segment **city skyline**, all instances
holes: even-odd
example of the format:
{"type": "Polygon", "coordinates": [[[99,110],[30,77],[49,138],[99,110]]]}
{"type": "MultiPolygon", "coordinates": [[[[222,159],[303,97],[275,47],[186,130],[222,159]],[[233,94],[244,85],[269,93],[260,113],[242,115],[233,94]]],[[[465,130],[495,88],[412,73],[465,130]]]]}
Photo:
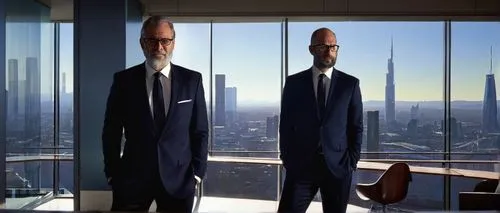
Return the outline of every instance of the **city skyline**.
{"type": "MultiPolygon", "coordinates": [[[[360,78],[363,101],[377,101],[384,100],[385,73],[387,72],[387,59],[390,55],[390,38],[393,36],[397,57],[395,69],[399,73],[395,76],[396,88],[396,101],[442,101],[443,91],[443,64],[444,57],[443,22],[374,22],[304,23],[289,23],[289,75],[311,67],[312,59],[307,50],[310,33],[316,28],[325,26],[339,29],[336,33],[341,46],[336,68],[360,78]],[[361,47],[369,44],[373,46],[378,54],[366,53],[361,47]],[[373,38],[381,39],[371,44],[370,31],[376,32],[373,38]],[[355,39],[346,39],[350,34],[360,38],[358,43],[355,39]],[[431,67],[421,72],[412,63],[424,68],[431,67]],[[361,63],[355,58],[361,58],[369,63],[361,63]],[[362,70],[376,70],[380,70],[376,73],[362,70]],[[426,82],[426,86],[422,88],[421,82],[426,82]],[[412,62],[412,56],[419,60],[412,62]],[[345,30],[344,36],[338,31],[345,30]],[[382,31],[377,28],[390,29],[382,31]],[[439,74],[430,77],[434,72],[439,74]],[[413,49],[420,50],[413,53],[413,49]],[[368,64],[370,68],[364,69],[368,64]],[[363,32],[355,32],[359,29],[363,32]]],[[[281,32],[278,23],[258,23],[230,24],[214,24],[213,47],[213,74],[230,74],[233,78],[225,83],[237,86],[241,93],[238,104],[244,105],[251,96],[259,95],[262,103],[279,103],[280,89],[280,47],[281,32]],[[257,63],[247,63],[249,57],[255,59],[261,66],[253,66],[257,63]],[[233,55],[245,55],[242,60],[233,55]],[[254,88],[257,81],[260,88],[254,88]],[[241,41],[253,41],[248,44],[241,41]],[[227,58],[219,57],[226,54],[227,58]],[[268,70],[278,70],[273,73],[268,70]]],[[[472,57],[463,56],[462,51],[453,51],[457,48],[452,48],[452,68],[453,85],[476,83],[471,90],[456,86],[452,87],[452,100],[482,101],[483,97],[484,76],[488,71],[490,46],[500,46],[500,41],[492,36],[491,32],[487,34],[479,34],[490,29],[500,33],[500,28],[491,27],[489,23],[452,23],[454,45],[466,46],[472,57]],[[466,39],[473,33],[485,38],[471,42],[466,39]],[[469,73],[468,67],[484,71],[469,73]],[[473,73],[476,79],[470,79],[473,73]],[[488,61],[481,60],[488,56],[488,61]],[[475,31],[469,32],[471,26],[475,31]],[[469,64],[462,65],[465,61],[469,64]]],[[[205,89],[209,84],[209,56],[210,43],[208,35],[209,24],[176,24],[177,39],[173,62],[200,71],[204,77],[205,89]],[[194,56],[206,56],[198,59],[194,56]]],[[[139,49],[136,55],[136,63],[141,63],[144,59],[139,49]]],[[[494,63],[494,72],[498,70],[498,63],[494,63]]],[[[493,58],[499,58],[496,52],[493,58]]]]}
{"type": "MultiPolygon", "coordinates": [[[[377,101],[384,100],[385,73],[387,72],[387,59],[390,55],[391,37],[394,43],[394,52],[397,56],[394,60],[396,101],[443,101],[443,39],[443,22],[338,22],[334,23],[321,22],[317,23],[290,23],[289,32],[289,75],[311,66],[312,59],[307,50],[309,35],[316,27],[326,26],[335,30],[341,47],[336,68],[359,78],[364,101],[377,101]],[[426,86],[422,87],[421,82],[426,82],[426,86]],[[386,27],[383,32],[378,27],[386,27]]],[[[281,57],[281,28],[279,23],[253,23],[233,24],[214,24],[213,74],[229,74],[233,77],[225,84],[238,87],[239,93],[238,104],[242,106],[263,104],[270,105],[279,103],[280,93],[281,57]],[[259,37],[251,37],[250,31],[260,32],[259,37]],[[248,43],[242,42],[248,39],[255,39],[248,43]],[[247,64],[249,58],[256,60],[247,64]],[[257,81],[260,87],[254,87],[257,81]],[[237,28],[230,31],[231,26],[237,28]]],[[[500,49],[500,41],[493,38],[492,33],[480,33],[491,30],[500,32],[500,28],[487,23],[452,22],[452,100],[481,101],[484,95],[484,77],[489,71],[490,65],[489,48],[500,49]],[[479,35],[484,38],[472,41],[467,37],[478,37],[479,35]],[[460,85],[470,85],[467,89],[460,85]],[[463,48],[453,48],[458,45],[463,48]]],[[[209,24],[176,24],[176,46],[172,62],[198,71],[203,74],[204,88],[208,91],[210,78],[208,74],[210,44],[208,34],[209,24]]],[[[73,89],[73,31],[72,23],[61,24],[61,67],[61,71],[67,74],[67,89],[70,94],[73,89]]],[[[138,45],[128,44],[135,53],[127,53],[127,64],[132,65],[143,62],[144,58],[138,45]]],[[[499,71],[498,51],[493,51],[492,69],[494,74],[499,71]]],[[[51,86],[42,84],[42,96],[50,96],[52,92],[51,86]]],[[[42,82],[51,76],[42,74],[42,82]]],[[[42,73],[47,73],[47,66],[42,66],[42,73]]],[[[19,80],[23,79],[25,75],[19,75],[19,80]]],[[[141,24],[137,24],[138,31],[141,24]]]]}

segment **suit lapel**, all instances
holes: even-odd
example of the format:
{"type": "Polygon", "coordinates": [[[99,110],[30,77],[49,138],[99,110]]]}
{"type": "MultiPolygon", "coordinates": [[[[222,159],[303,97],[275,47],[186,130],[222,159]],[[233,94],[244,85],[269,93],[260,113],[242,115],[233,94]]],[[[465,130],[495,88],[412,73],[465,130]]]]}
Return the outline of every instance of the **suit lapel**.
{"type": "Polygon", "coordinates": [[[172,64],[171,65],[171,69],[170,73],[171,77],[171,94],[169,108],[165,124],[163,131],[165,131],[166,127],[168,127],[171,122],[177,106],[177,102],[176,102],[178,94],[179,94],[181,89],[183,78],[182,73],[180,73],[176,65],[172,64]]]}
{"type": "Polygon", "coordinates": [[[143,64],[139,66],[139,68],[137,72],[137,76],[135,79],[139,88],[139,95],[140,99],[137,103],[143,106],[141,106],[143,115],[147,122],[148,127],[146,128],[150,129],[152,134],[154,135],[154,122],[149,103],[149,99],[147,91],[146,78],[147,73],[144,62],[143,64]]]}
{"type": "Polygon", "coordinates": [[[327,103],[325,111],[325,117],[326,119],[329,115],[332,108],[334,104],[335,97],[334,93],[336,88],[337,82],[338,76],[339,78],[338,71],[335,69],[333,69],[333,70],[329,91],[327,99],[327,103]]]}

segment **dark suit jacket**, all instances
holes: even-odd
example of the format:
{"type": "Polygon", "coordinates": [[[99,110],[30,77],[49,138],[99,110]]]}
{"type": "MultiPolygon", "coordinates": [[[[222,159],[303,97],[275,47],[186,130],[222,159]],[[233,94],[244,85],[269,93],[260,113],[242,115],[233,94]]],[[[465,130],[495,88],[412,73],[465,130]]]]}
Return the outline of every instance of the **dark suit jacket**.
{"type": "Polygon", "coordinates": [[[318,144],[321,143],[326,162],[332,174],[337,177],[343,177],[354,169],[360,157],[363,127],[363,108],[358,79],[333,68],[331,84],[324,117],[320,118],[313,86],[313,77],[312,68],[287,77],[282,97],[280,120],[280,157],[288,173],[292,175],[306,174],[317,153],[318,144]]]}
{"type": "Polygon", "coordinates": [[[115,179],[133,184],[149,183],[158,173],[167,192],[176,197],[184,197],[192,194],[195,182],[193,174],[203,179],[207,166],[208,125],[207,112],[201,74],[173,64],[171,66],[171,90],[170,106],[164,128],[160,134],[155,134],[154,123],[149,104],[146,86],[146,74],[145,63],[138,65],[115,74],[108,99],[102,136],[105,171],[106,177],[115,179]],[[123,132],[126,140],[121,158],[120,152],[123,132]],[[177,103],[183,100],[192,100],[187,102],[177,103]]]}

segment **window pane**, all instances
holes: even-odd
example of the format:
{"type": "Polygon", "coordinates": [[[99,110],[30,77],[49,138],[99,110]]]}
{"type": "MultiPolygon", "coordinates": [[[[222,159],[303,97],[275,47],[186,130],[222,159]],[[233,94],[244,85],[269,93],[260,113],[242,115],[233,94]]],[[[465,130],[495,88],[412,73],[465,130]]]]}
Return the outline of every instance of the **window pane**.
{"type": "MultiPolygon", "coordinates": [[[[204,196],[209,197],[215,197],[238,198],[247,199],[270,200],[268,201],[276,200],[277,196],[277,166],[275,165],[231,163],[210,162],[207,171],[207,176],[206,181],[204,181],[204,196]]],[[[271,212],[276,209],[267,209],[262,212],[271,212]]]]}
{"type": "Polygon", "coordinates": [[[176,34],[175,45],[172,62],[173,63],[201,73],[203,80],[203,85],[205,93],[205,97],[207,104],[207,110],[209,110],[210,96],[210,30],[210,25],[207,23],[174,23],[175,30],[176,34]]]}
{"type": "MultiPolygon", "coordinates": [[[[500,134],[499,116],[497,102],[498,89],[496,85],[497,76],[500,66],[498,62],[500,55],[500,25],[495,22],[452,22],[451,27],[451,99],[452,116],[451,123],[451,156],[452,160],[472,161],[467,163],[454,163],[451,167],[463,169],[479,170],[500,173],[500,164],[491,162],[480,162],[484,161],[494,161],[499,162],[500,134]]],[[[475,184],[479,181],[469,178],[454,178],[452,184],[452,190],[473,191],[475,184]]],[[[453,208],[458,210],[458,194],[452,197],[453,208]]]]}
{"type": "MultiPolygon", "coordinates": [[[[59,111],[60,109],[59,122],[60,127],[59,134],[59,154],[65,157],[71,158],[73,154],[74,137],[73,136],[73,102],[74,98],[73,87],[73,76],[74,72],[73,55],[74,50],[73,45],[73,23],[60,23],[60,42],[59,46],[60,50],[60,65],[60,100],[59,111]]],[[[73,161],[65,161],[63,162],[59,162],[59,187],[63,190],[68,190],[72,193],[74,193],[74,178],[73,161]]]]}
{"type": "Polygon", "coordinates": [[[219,23],[213,24],[213,93],[215,97],[213,104],[213,151],[215,155],[277,157],[277,145],[278,117],[281,88],[281,23],[274,23],[219,23]]]}
{"type": "Polygon", "coordinates": [[[53,181],[53,167],[51,162],[39,160],[41,156],[53,154],[54,130],[53,121],[54,115],[53,106],[53,70],[54,24],[50,22],[49,17],[50,13],[49,8],[37,2],[23,0],[19,1],[6,1],[7,10],[6,37],[6,74],[8,95],[7,96],[7,142],[6,146],[7,174],[7,194],[17,198],[7,199],[7,208],[19,208],[31,200],[25,200],[20,203],[19,197],[36,197],[52,191],[53,181]],[[27,161],[28,158],[34,158],[34,161],[27,161]]]}
{"type": "MultiPolygon", "coordinates": [[[[289,24],[289,76],[311,68],[313,60],[308,48],[313,31],[324,26],[335,32],[339,48],[338,56],[335,68],[359,79],[363,99],[365,123],[361,158],[385,160],[389,159],[420,160],[443,159],[444,142],[441,128],[444,112],[443,92],[444,26],[442,22],[319,22],[313,23],[299,22],[289,24]]],[[[429,176],[415,175],[407,199],[401,204],[401,208],[414,209],[439,209],[443,207],[443,178],[439,176],[429,176]],[[435,187],[431,188],[427,187],[431,182],[435,187]]],[[[371,181],[358,173],[354,173],[353,182],[366,183],[371,181]]],[[[362,203],[352,188],[351,203],[362,203]]],[[[441,167],[441,164],[431,164],[413,163],[412,165],[432,166],[441,167]]]]}

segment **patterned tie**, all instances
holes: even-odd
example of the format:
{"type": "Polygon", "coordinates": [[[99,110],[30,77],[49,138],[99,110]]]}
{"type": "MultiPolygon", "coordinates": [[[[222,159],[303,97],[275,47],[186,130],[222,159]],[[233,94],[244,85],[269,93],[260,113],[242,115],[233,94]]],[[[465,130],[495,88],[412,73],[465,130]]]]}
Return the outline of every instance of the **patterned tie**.
{"type": "Polygon", "coordinates": [[[154,74],[153,95],[153,112],[154,116],[155,128],[157,131],[157,133],[161,133],[161,131],[163,128],[166,119],[164,102],[163,93],[163,88],[161,84],[160,78],[161,76],[161,72],[157,72],[154,74]]]}

